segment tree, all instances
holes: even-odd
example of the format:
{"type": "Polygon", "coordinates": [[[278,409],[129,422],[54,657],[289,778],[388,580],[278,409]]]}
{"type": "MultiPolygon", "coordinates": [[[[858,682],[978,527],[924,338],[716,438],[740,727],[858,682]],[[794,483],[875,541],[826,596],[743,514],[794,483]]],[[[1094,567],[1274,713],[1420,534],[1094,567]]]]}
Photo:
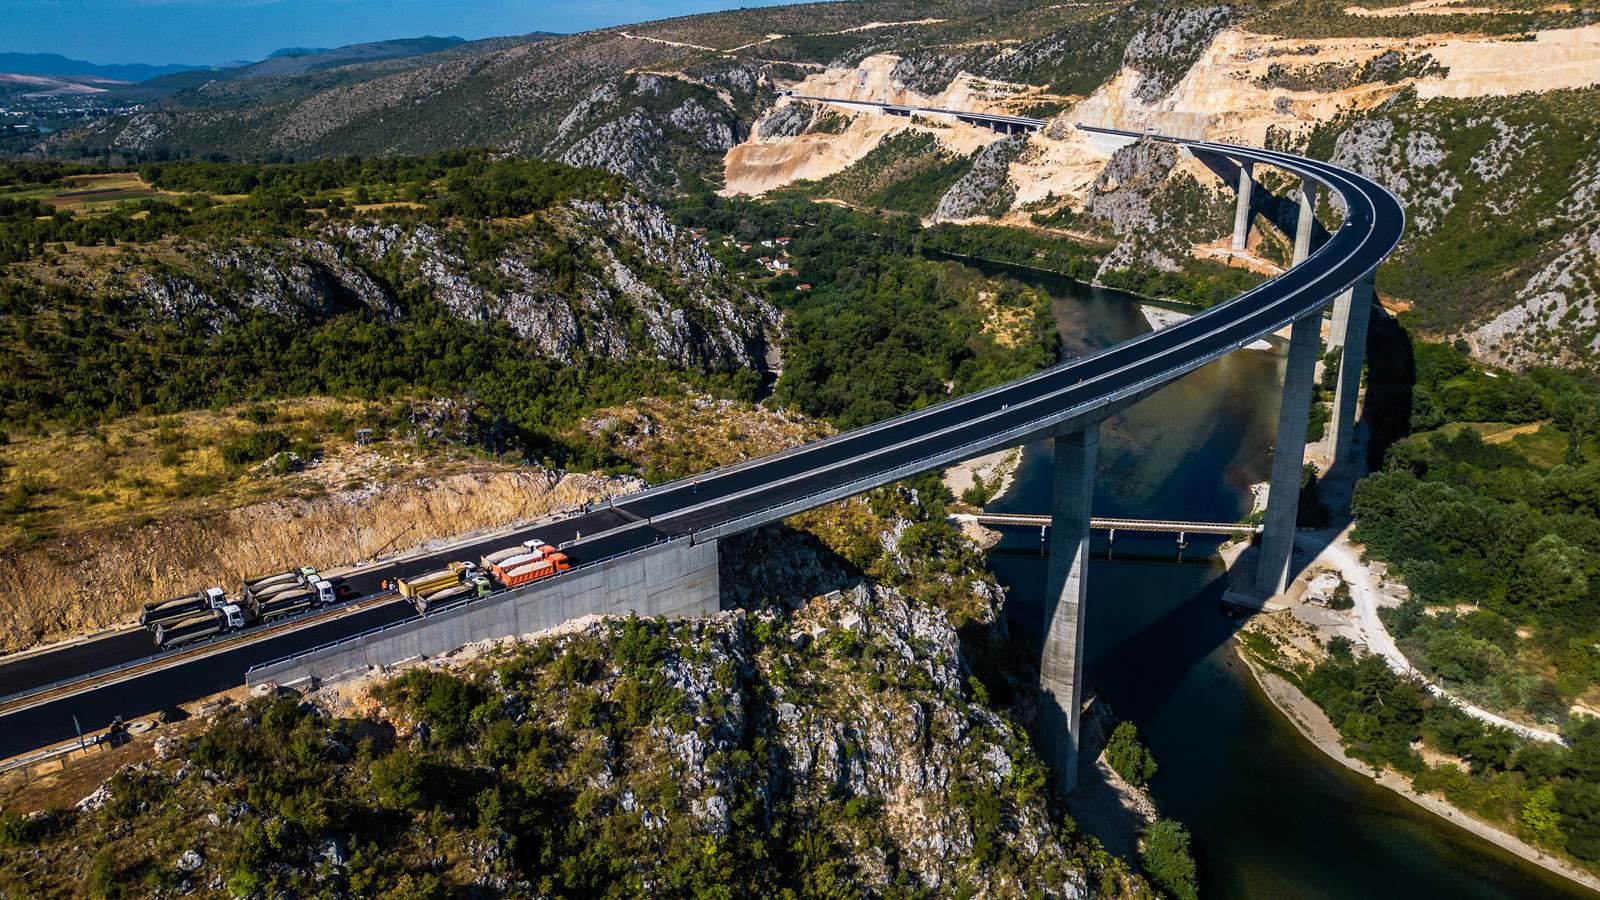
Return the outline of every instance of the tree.
{"type": "Polygon", "coordinates": [[[1154,758],[1140,743],[1136,728],[1131,722],[1123,721],[1114,728],[1104,751],[1107,762],[1124,780],[1137,787],[1142,787],[1155,773],[1157,768],[1154,758]]]}
{"type": "Polygon", "coordinates": [[[1520,813],[1520,820],[1541,846],[1556,847],[1560,845],[1562,837],[1560,827],[1561,818],[1553,788],[1547,784],[1541,786],[1530,793],[1524,803],[1520,813]]]}
{"type": "Polygon", "coordinates": [[[1557,534],[1551,533],[1543,536],[1527,548],[1519,567],[1519,588],[1524,602],[1536,608],[1565,605],[1587,595],[1589,585],[1588,571],[1591,561],[1585,551],[1557,534]]]}
{"type": "Polygon", "coordinates": [[[1568,442],[1564,461],[1569,465],[1576,466],[1582,465],[1584,459],[1582,449],[1588,438],[1600,432],[1600,398],[1575,392],[1563,395],[1556,403],[1553,418],[1555,425],[1567,434],[1568,442]]]}
{"type": "Polygon", "coordinates": [[[1159,889],[1178,900],[1195,900],[1198,896],[1196,869],[1189,845],[1189,834],[1181,824],[1171,819],[1161,818],[1145,830],[1142,854],[1142,867],[1149,880],[1159,889]]]}

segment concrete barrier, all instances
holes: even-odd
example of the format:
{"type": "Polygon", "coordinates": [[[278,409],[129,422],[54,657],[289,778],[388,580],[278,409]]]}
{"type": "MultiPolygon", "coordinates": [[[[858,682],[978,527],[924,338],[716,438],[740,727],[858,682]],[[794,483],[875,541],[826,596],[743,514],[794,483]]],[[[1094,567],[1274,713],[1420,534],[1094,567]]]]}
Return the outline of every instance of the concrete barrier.
{"type": "Polygon", "coordinates": [[[541,631],[590,614],[681,617],[709,615],[719,610],[718,550],[715,540],[692,544],[686,539],[669,542],[566,575],[473,602],[252,670],[246,680],[252,686],[269,681],[281,684],[310,677],[323,680],[416,658],[442,655],[470,643],[541,631]]]}

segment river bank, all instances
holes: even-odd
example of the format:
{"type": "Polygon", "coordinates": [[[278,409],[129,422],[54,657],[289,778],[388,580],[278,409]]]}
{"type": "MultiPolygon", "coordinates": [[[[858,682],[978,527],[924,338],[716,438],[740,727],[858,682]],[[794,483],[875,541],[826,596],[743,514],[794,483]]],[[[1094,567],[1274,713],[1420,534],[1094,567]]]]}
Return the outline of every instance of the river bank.
{"type": "Polygon", "coordinates": [[[1286,679],[1268,670],[1236,643],[1233,653],[1245,666],[1262,692],[1307,741],[1330,758],[1435,815],[1527,861],[1599,893],[1600,878],[1542,850],[1452,805],[1444,799],[1415,791],[1403,776],[1387,768],[1375,774],[1371,767],[1346,755],[1339,733],[1320,708],[1286,679]]]}

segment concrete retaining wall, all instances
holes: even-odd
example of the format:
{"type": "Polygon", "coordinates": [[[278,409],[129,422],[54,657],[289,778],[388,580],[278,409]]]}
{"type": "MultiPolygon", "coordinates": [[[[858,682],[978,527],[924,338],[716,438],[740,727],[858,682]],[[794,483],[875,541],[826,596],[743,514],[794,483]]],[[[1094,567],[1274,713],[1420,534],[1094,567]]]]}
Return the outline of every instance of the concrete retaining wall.
{"type": "Polygon", "coordinates": [[[480,600],[250,672],[247,681],[252,685],[268,681],[282,684],[309,676],[322,679],[424,656],[437,656],[474,642],[540,631],[586,615],[693,616],[711,615],[719,609],[718,551],[715,540],[692,545],[686,540],[680,540],[611,560],[583,571],[480,600]]]}

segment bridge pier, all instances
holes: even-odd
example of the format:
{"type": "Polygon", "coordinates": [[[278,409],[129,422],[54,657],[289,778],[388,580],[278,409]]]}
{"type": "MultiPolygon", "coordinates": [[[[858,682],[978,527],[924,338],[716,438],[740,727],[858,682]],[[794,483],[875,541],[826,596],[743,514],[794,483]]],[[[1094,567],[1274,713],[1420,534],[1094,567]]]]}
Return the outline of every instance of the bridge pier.
{"type": "Polygon", "coordinates": [[[1251,197],[1253,186],[1253,161],[1240,161],[1239,166],[1236,213],[1231,245],[1232,250],[1237,251],[1243,250],[1246,246],[1251,218],[1251,197]]]}
{"type": "Polygon", "coordinates": [[[1309,256],[1311,242],[1315,225],[1315,211],[1318,187],[1316,182],[1309,178],[1302,178],[1302,194],[1299,207],[1299,212],[1294,239],[1294,247],[1291,265],[1297,265],[1309,256]]]}
{"type": "Polygon", "coordinates": [[[1295,321],[1292,326],[1260,553],[1256,575],[1256,589],[1269,597],[1283,592],[1287,587],[1292,555],[1303,461],[1320,339],[1321,315],[1315,311],[1295,321]]]}
{"type": "Polygon", "coordinates": [[[1078,762],[1082,681],[1084,617],[1090,542],[1090,509],[1096,468],[1099,428],[1098,422],[1083,429],[1055,437],[1051,541],[1044,612],[1045,623],[1036,725],[1043,757],[1057,775],[1060,792],[1064,795],[1075,787],[1078,762]]]}
{"type": "Polygon", "coordinates": [[[1334,465],[1349,461],[1353,455],[1356,412],[1361,377],[1365,362],[1365,345],[1374,297],[1373,286],[1374,272],[1370,274],[1339,295],[1334,305],[1333,323],[1329,345],[1342,347],[1340,365],[1327,441],[1334,465]]]}

